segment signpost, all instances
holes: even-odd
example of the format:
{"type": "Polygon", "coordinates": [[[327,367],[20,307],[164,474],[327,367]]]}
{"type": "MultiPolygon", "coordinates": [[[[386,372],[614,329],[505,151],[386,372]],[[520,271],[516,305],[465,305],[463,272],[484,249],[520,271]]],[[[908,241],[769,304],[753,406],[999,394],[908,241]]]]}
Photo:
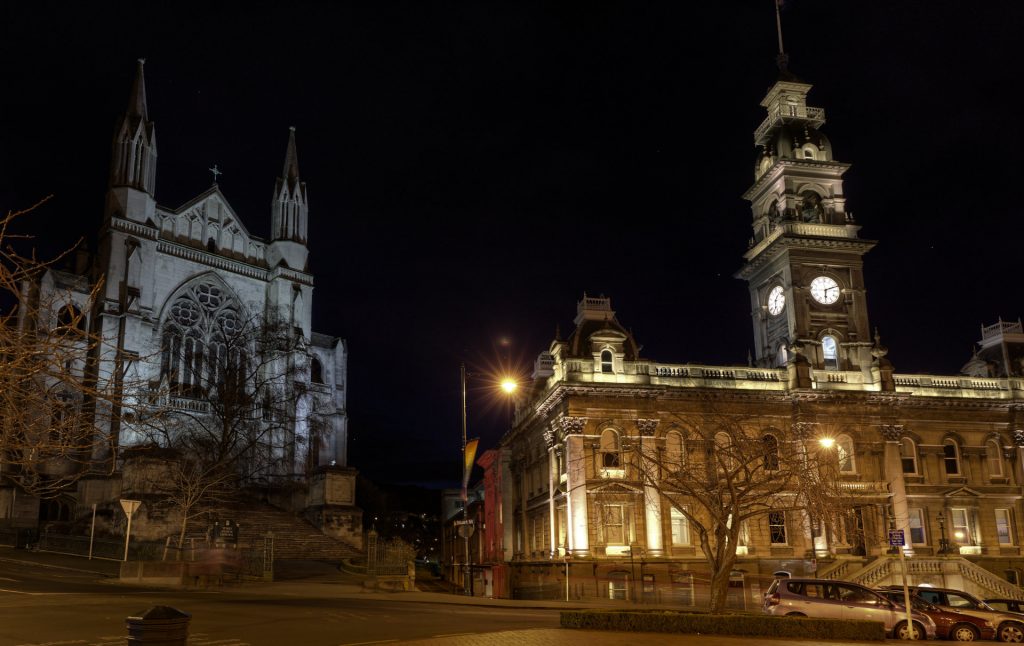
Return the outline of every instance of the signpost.
{"type": "Polygon", "coordinates": [[[135,500],[121,499],[120,503],[127,517],[127,524],[125,540],[124,561],[128,561],[128,553],[130,534],[131,529],[132,517],[141,504],[141,501],[135,500]]]}
{"type": "MultiPolygon", "coordinates": [[[[904,530],[888,530],[889,545],[897,548],[900,562],[906,614],[907,628],[907,639],[913,640],[916,629],[912,620],[912,607],[907,579],[907,573],[904,553],[905,545],[904,530]]],[[[919,637],[923,638],[926,636],[922,635],[919,637]]]]}

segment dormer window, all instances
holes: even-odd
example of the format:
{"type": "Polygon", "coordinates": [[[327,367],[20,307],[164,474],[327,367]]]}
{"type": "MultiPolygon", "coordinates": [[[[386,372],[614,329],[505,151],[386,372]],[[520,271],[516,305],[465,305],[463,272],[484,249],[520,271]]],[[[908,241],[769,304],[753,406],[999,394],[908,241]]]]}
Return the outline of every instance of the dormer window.
{"type": "Polygon", "coordinates": [[[601,369],[601,373],[614,373],[613,353],[609,350],[603,350],[600,355],[601,369]]]}
{"type": "Polygon", "coordinates": [[[804,158],[809,159],[814,159],[815,155],[813,150],[809,148],[805,148],[803,152],[804,152],[804,158]]]}

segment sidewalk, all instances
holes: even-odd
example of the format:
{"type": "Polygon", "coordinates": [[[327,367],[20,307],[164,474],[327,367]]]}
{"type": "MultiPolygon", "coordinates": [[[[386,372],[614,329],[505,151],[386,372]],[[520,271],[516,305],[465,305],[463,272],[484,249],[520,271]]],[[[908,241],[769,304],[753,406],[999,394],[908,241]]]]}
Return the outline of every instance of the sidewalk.
{"type": "Polygon", "coordinates": [[[120,572],[120,561],[113,561],[102,559],[89,559],[85,557],[33,551],[4,546],[0,546],[0,562],[7,562],[27,564],[43,567],[61,569],[85,573],[91,573],[104,578],[118,577],[120,572]]]}

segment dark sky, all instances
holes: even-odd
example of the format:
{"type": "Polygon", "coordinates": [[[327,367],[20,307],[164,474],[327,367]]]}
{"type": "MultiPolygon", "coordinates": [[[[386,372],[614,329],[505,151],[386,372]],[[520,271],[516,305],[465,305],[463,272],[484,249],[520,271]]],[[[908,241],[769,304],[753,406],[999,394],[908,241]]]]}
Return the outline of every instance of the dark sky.
{"type": "MultiPolygon", "coordinates": [[[[172,208],[209,187],[213,163],[223,171],[219,186],[254,235],[268,234],[273,181],[281,172],[288,125],[297,127],[300,169],[309,189],[315,329],[349,340],[351,463],[376,481],[456,481],[459,474],[459,361],[481,374],[504,359],[501,337],[511,339],[507,355],[525,371],[560,326],[567,333],[582,293],[609,295],[622,323],[633,329],[647,358],[670,362],[743,364],[753,344],[746,285],[733,277],[751,234],[749,208],[740,197],[753,181],[752,132],[765,115],[758,104],[775,77],[776,38],[772,0],[712,2],[498,3],[483,2],[5,3],[0,16],[0,206],[10,210],[55,195],[31,223],[53,249],[94,233],[100,222],[114,121],[124,109],[137,57],[146,57],[148,101],[158,140],[157,199],[172,208]]],[[[1006,2],[787,0],[782,19],[793,72],[814,85],[808,104],[825,108],[836,159],[854,164],[846,176],[847,203],[867,237],[881,241],[866,259],[870,314],[899,372],[955,373],[968,358],[982,323],[1024,315],[1020,72],[1024,3],[1006,2]]],[[[494,447],[506,415],[480,376],[470,379],[469,434],[494,447]]]]}

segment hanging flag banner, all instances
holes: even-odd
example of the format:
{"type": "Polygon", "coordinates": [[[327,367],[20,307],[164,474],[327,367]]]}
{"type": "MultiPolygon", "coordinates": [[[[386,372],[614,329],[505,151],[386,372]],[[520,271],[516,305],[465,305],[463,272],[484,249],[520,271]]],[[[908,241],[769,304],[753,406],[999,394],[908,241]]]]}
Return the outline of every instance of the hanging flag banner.
{"type": "Polygon", "coordinates": [[[479,439],[472,439],[467,441],[464,451],[464,470],[461,494],[464,502],[468,500],[468,484],[473,465],[475,461],[475,456],[479,439]]]}

